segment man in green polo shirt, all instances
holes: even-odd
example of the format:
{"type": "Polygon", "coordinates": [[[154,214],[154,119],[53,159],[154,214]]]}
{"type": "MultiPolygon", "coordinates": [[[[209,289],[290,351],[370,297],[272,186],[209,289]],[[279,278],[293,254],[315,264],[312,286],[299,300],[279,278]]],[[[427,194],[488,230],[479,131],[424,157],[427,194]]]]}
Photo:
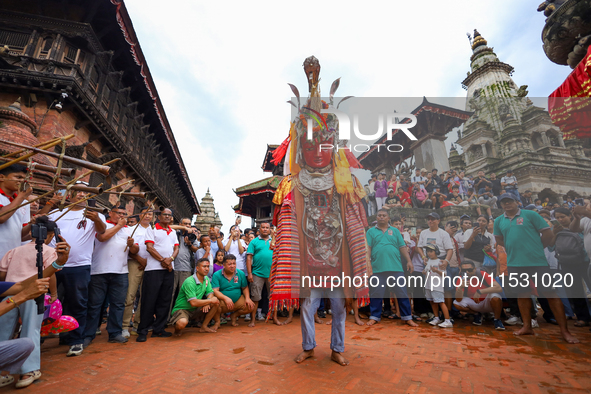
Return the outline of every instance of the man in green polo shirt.
{"type": "Polygon", "coordinates": [[[369,229],[366,234],[367,244],[367,261],[371,261],[372,270],[373,272],[369,282],[370,286],[370,319],[367,325],[371,326],[381,321],[382,309],[382,300],[386,289],[393,291],[397,298],[400,309],[401,318],[409,325],[414,327],[418,325],[412,321],[412,314],[406,288],[406,281],[401,260],[401,254],[404,258],[409,272],[413,272],[413,267],[405,241],[397,228],[389,225],[389,214],[387,209],[380,209],[377,213],[377,225],[369,229]]]}
{"type": "Polygon", "coordinates": [[[175,328],[175,336],[181,336],[183,330],[190,320],[194,320],[202,313],[206,313],[200,332],[215,333],[220,324],[218,319],[216,326],[208,327],[209,322],[218,312],[220,302],[214,294],[210,280],[207,276],[210,262],[208,258],[200,258],[196,264],[196,273],[184,281],[180,289],[176,302],[172,311],[171,323],[175,328]]]}
{"type": "Polygon", "coordinates": [[[237,319],[238,316],[250,313],[254,310],[255,304],[251,299],[246,277],[242,271],[236,269],[236,258],[232,253],[224,256],[222,269],[215,272],[212,278],[212,287],[215,295],[220,301],[220,305],[216,318],[216,322],[220,322],[220,315],[231,312],[230,318],[232,326],[238,326],[237,319]]]}
{"type": "Polygon", "coordinates": [[[494,234],[498,245],[505,247],[507,255],[507,268],[509,275],[504,280],[506,294],[518,297],[518,304],[524,326],[513,335],[534,335],[531,323],[532,291],[536,291],[539,295],[546,298],[560,328],[561,333],[566,342],[571,343],[580,342],[568,331],[564,309],[561,299],[557,295],[548,278],[553,278],[549,269],[548,263],[544,253],[544,248],[552,242],[553,234],[547,223],[537,212],[526,210],[521,210],[513,194],[506,193],[500,196],[501,207],[505,211],[504,215],[497,217],[494,223],[494,234]]]}

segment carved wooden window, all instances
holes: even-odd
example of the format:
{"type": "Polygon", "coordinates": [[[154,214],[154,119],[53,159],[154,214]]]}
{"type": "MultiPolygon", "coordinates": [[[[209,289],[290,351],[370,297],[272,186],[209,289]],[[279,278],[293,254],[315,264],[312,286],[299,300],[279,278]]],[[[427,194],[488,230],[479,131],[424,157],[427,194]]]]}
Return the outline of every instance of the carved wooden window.
{"type": "Polygon", "coordinates": [[[40,39],[39,52],[37,56],[40,59],[47,59],[51,50],[54,41],[53,37],[46,37],[40,39]]]}
{"type": "Polygon", "coordinates": [[[90,81],[89,79],[90,88],[95,92],[96,92],[98,88],[99,74],[97,67],[93,67],[90,74],[90,81]]]}
{"type": "Polygon", "coordinates": [[[11,53],[23,54],[28,42],[31,34],[11,31],[0,30],[0,46],[8,46],[11,53]]]}
{"type": "Polygon", "coordinates": [[[79,52],[79,49],[69,44],[67,44],[64,51],[63,56],[63,60],[61,60],[65,63],[75,64],[77,61],[78,56],[79,52]]]}
{"type": "MultiPolygon", "coordinates": [[[[123,118],[122,124],[121,127],[121,132],[123,136],[124,140],[128,133],[128,118],[126,114],[123,118]]],[[[117,110],[117,107],[116,108],[117,110]]]]}
{"type": "Polygon", "coordinates": [[[109,100],[110,90],[109,88],[105,86],[103,90],[102,98],[101,103],[101,108],[105,116],[107,114],[109,106],[109,100]]]}
{"type": "Polygon", "coordinates": [[[120,116],[121,106],[119,102],[117,101],[116,100],[115,105],[113,111],[113,121],[118,127],[120,116]]]}

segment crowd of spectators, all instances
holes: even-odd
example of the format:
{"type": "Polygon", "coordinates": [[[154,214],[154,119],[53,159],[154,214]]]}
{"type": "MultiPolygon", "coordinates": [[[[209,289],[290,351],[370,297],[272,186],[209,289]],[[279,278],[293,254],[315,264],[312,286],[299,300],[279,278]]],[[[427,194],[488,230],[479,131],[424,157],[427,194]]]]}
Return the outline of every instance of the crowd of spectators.
{"type": "Polygon", "coordinates": [[[575,203],[573,196],[564,196],[562,201],[550,202],[550,196],[543,199],[532,199],[532,190],[520,191],[517,179],[511,169],[499,178],[495,172],[488,175],[483,171],[478,171],[477,176],[467,175],[462,171],[450,170],[438,175],[438,169],[433,169],[430,173],[426,168],[416,169],[408,180],[404,174],[393,174],[388,181],[384,172],[373,175],[365,186],[366,196],[363,201],[368,216],[374,216],[380,208],[390,209],[399,207],[406,208],[426,208],[437,209],[449,206],[461,206],[472,207],[478,215],[485,214],[493,220],[492,209],[501,208],[499,197],[506,192],[514,196],[520,207],[529,209],[556,208],[560,206],[572,209],[575,203]]]}
{"type": "MultiPolygon", "coordinates": [[[[101,326],[105,323],[109,343],[126,343],[133,334],[140,343],[149,339],[182,335],[187,327],[197,327],[201,333],[216,333],[222,325],[237,326],[242,318],[251,327],[268,318],[271,266],[275,240],[274,228],[268,223],[261,223],[258,228],[241,230],[239,219],[226,236],[215,226],[203,234],[185,217],[175,226],[172,209],[143,207],[138,215],[128,215],[124,206],[114,204],[106,219],[102,214],[87,210],[85,191],[70,191],[67,197],[73,208],[66,212],[50,212],[62,198],[58,194],[44,205],[33,204],[19,207],[31,197],[32,189],[20,190],[27,171],[24,167],[15,164],[0,171],[0,313],[0,368],[18,376],[17,387],[25,387],[40,378],[40,331],[43,321],[34,298],[47,293],[50,304],[60,299],[65,314],[77,320],[78,328],[59,334],[59,343],[68,346],[67,356],[78,356],[102,333],[101,326]],[[37,279],[37,252],[30,228],[41,224],[48,229],[46,238],[42,240],[43,279],[37,279]]],[[[514,335],[530,335],[538,325],[538,310],[543,310],[542,320],[559,326],[563,338],[570,344],[578,341],[568,330],[567,319],[573,319],[576,327],[590,326],[591,315],[587,298],[591,284],[589,277],[589,257],[591,253],[591,204],[588,199],[566,198],[562,204],[533,200],[531,191],[519,192],[517,181],[510,170],[502,179],[479,172],[476,178],[450,170],[441,175],[421,169],[409,179],[402,175],[385,180],[384,173],[372,178],[367,187],[366,207],[369,215],[375,214],[377,221],[366,230],[367,257],[372,277],[385,286],[370,286],[370,304],[362,308],[353,303],[356,324],[373,326],[383,318],[400,319],[407,325],[427,324],[452,329],[459,319],[471,319],[474,326],[490,320],[495,330],[505,330],[505,325],[521,325],[514,335]],[[438,212],[428,211],[425,228],[407,226],[405,217],[390,217],[390,209],[398,207],[439,208],[452,205],[475,206],[478,214],[442,223],[438,212]],[[493,219],[490,208],[501,208],[504,213],[493,219]],[[395,278],[396,287],[389,284],[388,278],[395,278]],[[549,274],[553,283],[541,279],[549,274]],[[444,277],[461,279],[444,281],[444,277]]],[[[314,322],[331,324],[326,315],[344,312],[324,299],[318,304],[314,322]]],[[[276,309],[270,319],[277,325],[290,324],[296,311],[276,309]]],[[[11,384],[15,379],[10,375],[1,375],[0,386],[11,384]]]]}

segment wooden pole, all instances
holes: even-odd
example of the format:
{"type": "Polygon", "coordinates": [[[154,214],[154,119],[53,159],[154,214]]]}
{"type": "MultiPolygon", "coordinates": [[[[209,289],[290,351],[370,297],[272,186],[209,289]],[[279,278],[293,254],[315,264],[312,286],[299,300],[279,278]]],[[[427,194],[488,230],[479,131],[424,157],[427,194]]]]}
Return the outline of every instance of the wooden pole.
{"type": "MultiPolygon", "coordinates": [[[[0,170],[27,159],[33,156],[38,153],[32,152],[12,160],[0,165],[0,170]]],[[[61,143],[61,139],[49,143],[41,144],[41,146],[36,146],[33,148],[38,149],[45,150],[49,148],[53,147],[61,143]]],[[[73,133],[70,135],[63,138],[66,140],[74,137],[73,133]]],[[[0,141],[1,142],[11,145],[11,144],[4,141],[0,141]]],[[[21,153],[27,149],[24,149],[20,151],[21,153]]]]}

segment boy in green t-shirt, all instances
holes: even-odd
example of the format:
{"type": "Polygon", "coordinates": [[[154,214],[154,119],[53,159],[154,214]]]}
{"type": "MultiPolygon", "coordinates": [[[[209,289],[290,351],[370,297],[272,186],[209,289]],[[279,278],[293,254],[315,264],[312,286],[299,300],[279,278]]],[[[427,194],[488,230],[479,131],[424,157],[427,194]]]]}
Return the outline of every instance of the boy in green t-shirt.
{"type": "Polygon", "coordinates": [[[211,333],[216,332],[219,326],[219,322],[210,328],[208,325],[211,320],[217,313],[220,304],[218,298],[214,294],[210,280],[207,276],[209,269],[209,259],[203,258],[196,262],[196,273],[184,281],[180,289],[176,302],[172,311],[171,323],[174,325],[176,336],[181,336],[183,330],[190,320],[194,320],[200,313],[206,313],[200,332],[206,332],[211,333]]]}

